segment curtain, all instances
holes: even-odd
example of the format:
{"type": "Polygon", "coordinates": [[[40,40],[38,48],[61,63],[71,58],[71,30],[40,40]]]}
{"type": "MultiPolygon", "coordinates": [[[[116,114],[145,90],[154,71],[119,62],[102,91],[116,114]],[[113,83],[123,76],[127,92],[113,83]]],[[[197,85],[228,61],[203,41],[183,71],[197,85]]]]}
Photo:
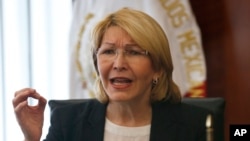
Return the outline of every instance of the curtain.
{"type": "MultiPolygon", "coordinates": [[[[31,87],[35,89],[48,100],[53,99],[65,99],[69,98],[69,79],[68,43],[69,31],[72,9],[72,0],[44,0],[40,1],[22,0],[0,0],[0,104],[0,141],[7,141],[22,140],[23,136],[15,118],[12,103],[15,91],[27,87],[31,87]]],[[[45,119],[43,137],[47,134],[49,123],[49,110],[47,105],[45,112],[45,119]]],[[[36,104],[36,100],[30,100],[31,104],[36,104]]]]}

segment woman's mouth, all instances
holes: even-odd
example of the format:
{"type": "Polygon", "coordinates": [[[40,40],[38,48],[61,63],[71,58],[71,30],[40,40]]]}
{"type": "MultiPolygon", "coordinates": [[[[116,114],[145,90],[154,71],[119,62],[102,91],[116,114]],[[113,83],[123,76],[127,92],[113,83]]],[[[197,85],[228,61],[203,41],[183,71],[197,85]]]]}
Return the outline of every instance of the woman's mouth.
{"type": "Polygon", "coordinates": [[[125,88],[129,86],[132,82],[132,80],[127,78],[113,78],[111,79],[110,80],[111,84],[117,88],[125,88]]]}

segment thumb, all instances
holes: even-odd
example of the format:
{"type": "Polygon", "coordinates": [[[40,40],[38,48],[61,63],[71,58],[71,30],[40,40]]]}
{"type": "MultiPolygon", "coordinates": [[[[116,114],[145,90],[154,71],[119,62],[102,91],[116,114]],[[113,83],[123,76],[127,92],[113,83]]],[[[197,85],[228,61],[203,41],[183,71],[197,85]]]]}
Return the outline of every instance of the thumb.
{"type": "Polygon", "coordinates": [[[44,110],[46,106],[47,102],[47,100],[43,97],[41,95],[38,101],[40,101],[38,103],[39,107],[40,107],[44,110]]]}

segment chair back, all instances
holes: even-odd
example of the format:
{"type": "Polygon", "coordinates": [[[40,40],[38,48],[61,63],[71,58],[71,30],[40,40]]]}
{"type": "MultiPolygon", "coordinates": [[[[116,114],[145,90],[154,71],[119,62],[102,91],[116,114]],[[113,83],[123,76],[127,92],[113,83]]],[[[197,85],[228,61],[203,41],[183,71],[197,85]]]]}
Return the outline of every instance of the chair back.
{"type": "Polygon", "coordinates": [[[183,98],[182,102],[185,103],[200,107],[208,110],[212,113],[213,129],[213,141],[224,141],[224,117],[225,101],[223,98],[217,97],[215,98],[183,98]]]}
{"type": "MultiPolygon", "coordinates": [[[[225,100],[222,98],[183,98],[182,101],[184,103],[189,104],[203,108],[207,109],[212,113],[213,125],[213,141],[224,141],[224,114],[225,100]]],[[[50,100],[49,102],[49,106],[52,113],[56,108],[72,104],[81,103],[82,103],[89,100],[87,99],[70,99],[66,100],[50,100]]]]}

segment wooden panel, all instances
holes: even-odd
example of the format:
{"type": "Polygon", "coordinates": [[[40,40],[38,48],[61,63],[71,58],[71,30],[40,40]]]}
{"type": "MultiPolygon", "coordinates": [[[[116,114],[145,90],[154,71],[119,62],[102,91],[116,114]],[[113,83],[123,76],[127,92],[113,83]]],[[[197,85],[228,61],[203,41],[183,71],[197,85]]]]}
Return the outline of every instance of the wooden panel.
{"type": "Polygon", "coordinates": [[[250,37],[250,0],[240,0],[236,1],[232,0],[225,1],[225,4],[227,8],[229,27],[232,33],[231,42],[226,41],[229,49],[225,51],[227,54],[226,60],[228,73],[227,72],[226,83],[227,87],[226,91],[227,95],[226,96],[227,100],[230,105],[228,105],[228,112],[232,114],[228,118],[228,123],[246,123],[250,124],[250,65],[250,43],[249,45],[250,37]]]}
{"type": "Polygon", "coordinates": [[[216,0],[203,1],[197,0],[190,0],[191,4],[199,26],[201,31],[204,49],[205,58],[208,72],[207,70],[207,89],[208,95],[209,97],[216,96],[220,96],[224,97],[224,82],[223,82],[225,69],[223,65],[221,64],[224,64],[224,59],[223,61],[224,55],[222,51],[223,51],[223,37],[225,29],[224,25],[225,23],[223,9],[223,3],[216,0]]]}
{"type": "Polygon", "coordinates": [[[229,141],[229,124],[250,124],[250,53],[250,42],[249,44],[250,36],[250,0],[212,0],[206,1],[194,0],[190,0],[196,18],[201,30],[205,55],[207,66],[207,85],[208,97],[224,97],[226,101],[225,122],[225,141],[229,141]]]}

